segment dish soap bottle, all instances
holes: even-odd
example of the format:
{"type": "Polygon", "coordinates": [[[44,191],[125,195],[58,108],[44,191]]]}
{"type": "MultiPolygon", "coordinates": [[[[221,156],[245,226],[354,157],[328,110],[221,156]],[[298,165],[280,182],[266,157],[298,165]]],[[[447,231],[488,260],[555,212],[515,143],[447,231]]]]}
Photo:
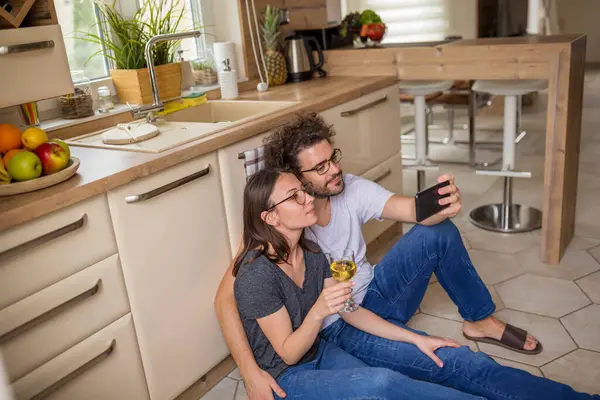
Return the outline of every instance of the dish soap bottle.
{"type": "Polygon", "coordinates": [[[222,62],[224,66],[223,70],[219,74],[219,83],[221,91],[221,99],[235,99],[239,97],[238,86],[235,70],[231,70],[229,58],[225,58],[222,62]]]}

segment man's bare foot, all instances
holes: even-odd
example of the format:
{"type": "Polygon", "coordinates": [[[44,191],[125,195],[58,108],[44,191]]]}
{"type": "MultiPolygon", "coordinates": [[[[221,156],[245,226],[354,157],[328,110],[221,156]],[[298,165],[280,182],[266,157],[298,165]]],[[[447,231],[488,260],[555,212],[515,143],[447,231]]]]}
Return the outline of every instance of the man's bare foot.
{"type": "MultiPolygon", "coordinates": [[[[464,333],[472,337],[487,337],[500,340],[505,328],[505,323],[492,316],[485,319],[475,322],[464,321],[463,328],[464,333]]],[[[523,347],[524,350],[532,350],[536,348],[538,341],[533,335],[527,335],[527,339],[525,344],[523,347]]]]}

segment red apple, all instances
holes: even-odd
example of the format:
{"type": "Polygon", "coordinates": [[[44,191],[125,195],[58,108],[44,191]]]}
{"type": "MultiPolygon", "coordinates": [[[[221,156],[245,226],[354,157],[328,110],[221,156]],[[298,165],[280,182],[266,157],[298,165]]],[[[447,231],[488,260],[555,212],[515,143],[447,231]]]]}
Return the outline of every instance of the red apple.
{"type": "Polygon", "coordinates": [[[47,142],[36,147],[35,152],[41,161],[44,174],[48,175],[59,171],[65,168],[69,161],[69,156],[60,145],[51,142],[47,142]]]}

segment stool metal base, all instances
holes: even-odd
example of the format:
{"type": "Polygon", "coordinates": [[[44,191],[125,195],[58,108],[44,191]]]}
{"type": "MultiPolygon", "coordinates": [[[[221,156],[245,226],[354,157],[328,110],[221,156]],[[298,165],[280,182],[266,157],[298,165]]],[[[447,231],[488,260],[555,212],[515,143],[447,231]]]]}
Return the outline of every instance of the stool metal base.
{"type": "Polygon", "coordinates": [[[518,204],[511,204],[509,210],[505,210],[504,204],[490,204],[475,208],[470,212],[469,217],[470,222],[480,228],[491,231],[505,233],[516,233],[532,231],[541,228],[542,212],[539,210],[531,207],[518,204]],[[507,215],[504,214],[508,211],[507,215]]]}

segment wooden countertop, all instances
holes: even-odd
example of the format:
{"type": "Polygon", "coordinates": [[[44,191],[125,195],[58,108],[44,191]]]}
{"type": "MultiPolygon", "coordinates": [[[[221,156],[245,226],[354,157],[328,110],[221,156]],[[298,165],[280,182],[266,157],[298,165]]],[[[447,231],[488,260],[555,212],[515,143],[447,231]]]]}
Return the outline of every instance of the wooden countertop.
{"type": "Polygon", "coordinates": [[[266,93],[259,93],[254,90],[241,93],[241,100],[294,101],[300,104],[198,140],[158,154],[76,147],[71,148],[72,155],[81,159],[81,165],[77,174],[65,182],[43,190],[12,196],[0,198],[0,232],[7,229],[107,191],[124,184],[168,168],[201,155],[235,143],[279,126],[291,120],[296,112],[318,112],[390,85],[397,81],[394,77],[328,77],[295,84],[288,84],[271,88],[266,93]]]}

